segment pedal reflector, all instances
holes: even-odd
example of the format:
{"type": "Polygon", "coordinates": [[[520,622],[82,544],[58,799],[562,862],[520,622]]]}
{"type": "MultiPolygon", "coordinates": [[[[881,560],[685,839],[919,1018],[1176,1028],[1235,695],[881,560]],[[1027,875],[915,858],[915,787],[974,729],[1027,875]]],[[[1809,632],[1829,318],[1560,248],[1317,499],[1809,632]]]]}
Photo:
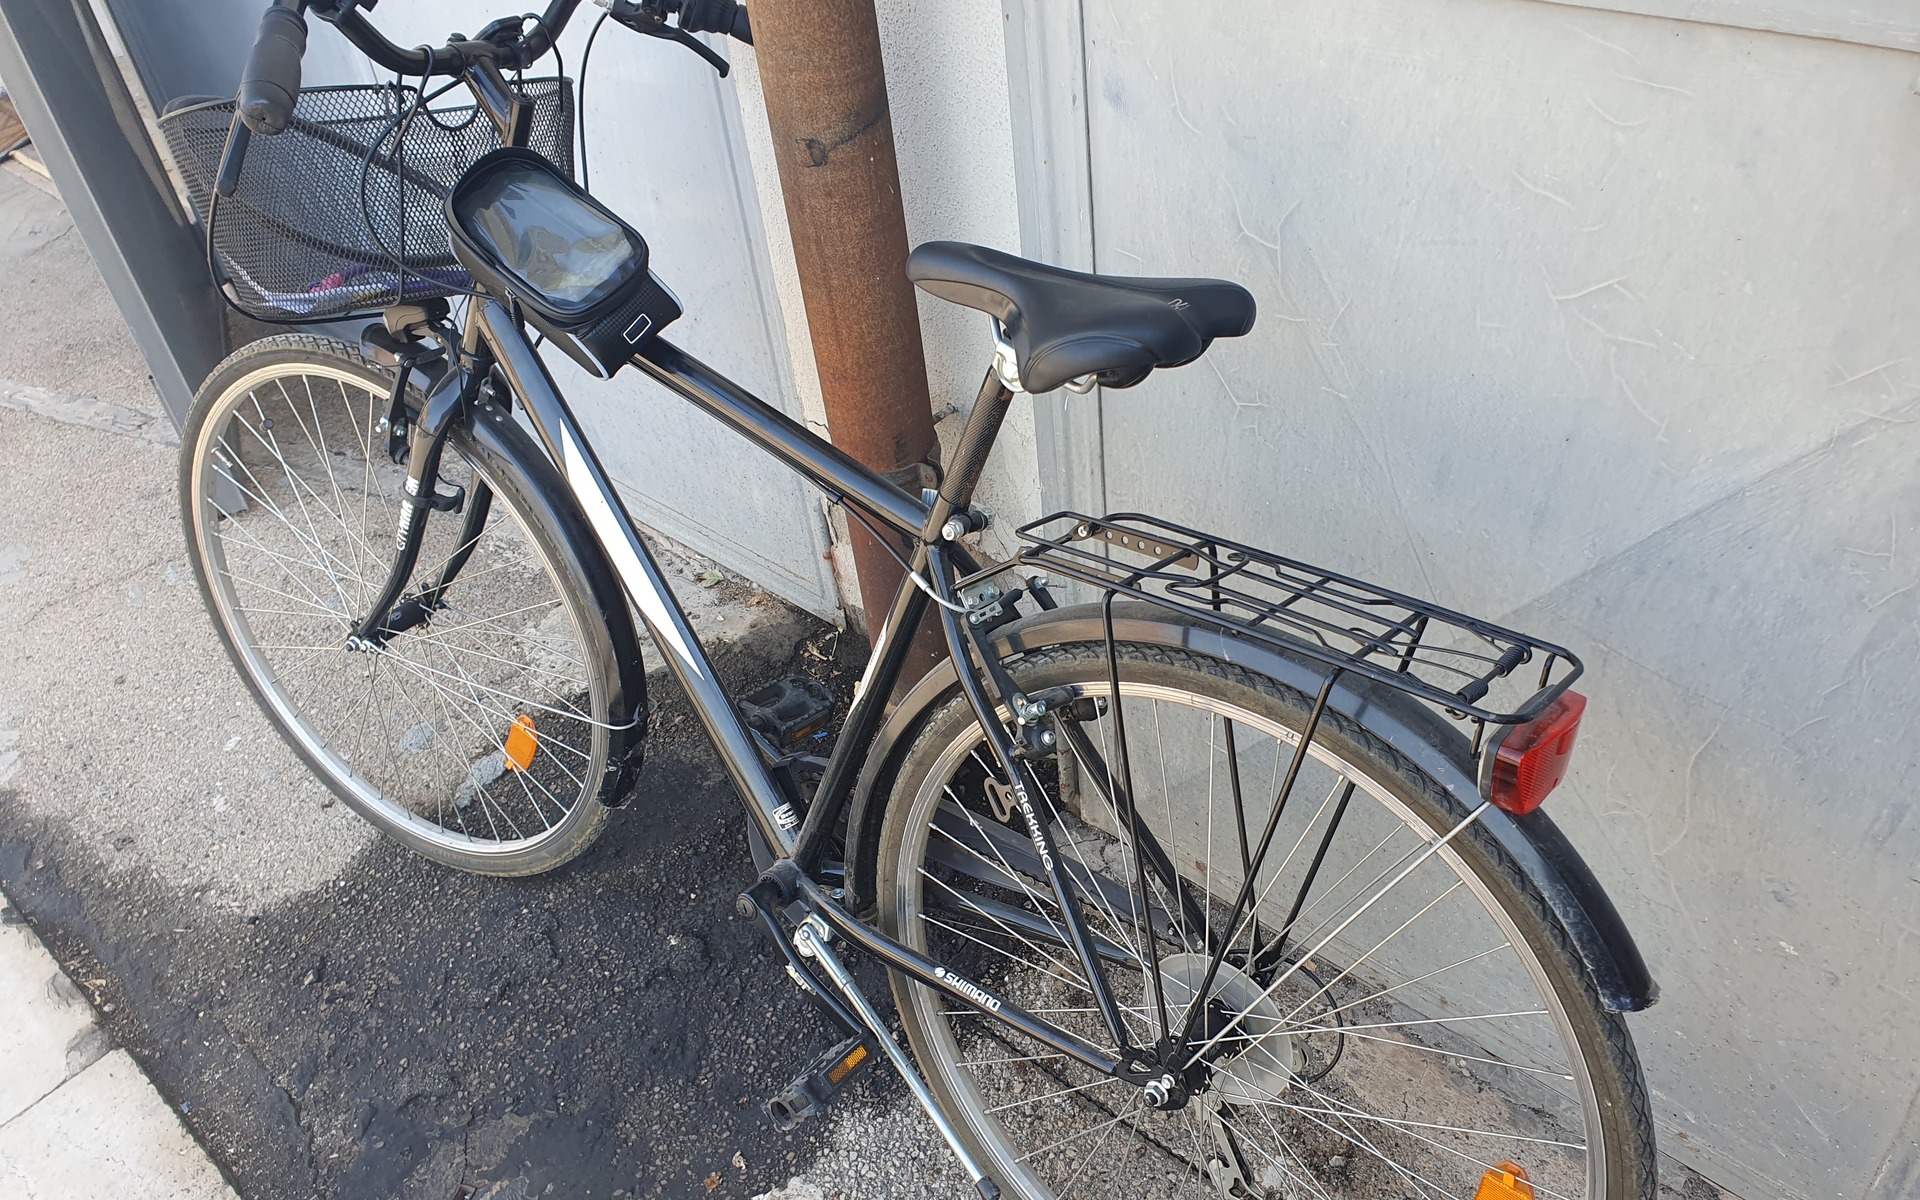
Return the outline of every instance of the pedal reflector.
{"type": "Polygon", "coordinates": [[[860,1067],[872,1059],[873,1049],[864,1034],[854,1034],[816,1057],[780,1094],[763,1104],[763,1110],[775,1127],[789,1132],[806,1119],[823,1111],[844,1082],[860,1067]]]}
{"type": "Polygon", "coordinates": [[[865,1043],[857,1045],[826,1072],[827,1081],[836,1087],[868,1058],[869,1052],[865,1043]]]}
{"type": "Polygon", "coordinates": [[[538,741],[533,720],[530,715],[522,714],[515,717],[503,747],[506,763],[509,768],[516,771],[525,771],[530,767],[538,748],[538,741]]]}
{"type": "Polygon", "coordinates": [[[1524,1168],[1510,1161],[1501,1161],[1493,1168],[1486,1171],[1475,1194],[1474,1200],[1535,1200],[1535,1192],[1527,1172],[1524,1168]]]}

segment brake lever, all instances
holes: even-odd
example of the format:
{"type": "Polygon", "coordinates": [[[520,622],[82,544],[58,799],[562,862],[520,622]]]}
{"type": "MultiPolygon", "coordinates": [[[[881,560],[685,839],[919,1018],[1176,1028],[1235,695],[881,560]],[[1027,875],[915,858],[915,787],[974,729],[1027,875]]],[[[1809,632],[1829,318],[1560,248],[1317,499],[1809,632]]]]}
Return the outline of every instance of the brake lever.
{"type": "Polygon", "coordinates": [[[668,23],[666,12],[643,0],[595,0],[614,20],[637,33],[676,42],[692,50],[708,62],[723,78],[731,71],[729,62],[691,34],[668,23]]]}

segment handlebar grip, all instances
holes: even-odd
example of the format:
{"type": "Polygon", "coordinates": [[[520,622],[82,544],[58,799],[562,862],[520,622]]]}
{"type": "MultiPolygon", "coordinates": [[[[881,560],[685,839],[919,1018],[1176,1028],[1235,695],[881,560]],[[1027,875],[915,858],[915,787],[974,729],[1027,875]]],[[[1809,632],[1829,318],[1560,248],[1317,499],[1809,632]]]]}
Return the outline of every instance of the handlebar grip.
{"type": "Polygon", "coordinates": [[[680,13],[680,27],[687,32],[715,32],[731,36],[747,44],[753,44],[747,9],[735,0],[684,0],[680,13]]]}
{"type": "Polygon", "coordinates": [[[237,111],[248,128],[257,134],[272,135],[282,132],[288,124],[300,91],[302,59],[307,45],[307,25],[296,7],[283,7],[277,1],[263,16],[236,98],[237,111]]]}

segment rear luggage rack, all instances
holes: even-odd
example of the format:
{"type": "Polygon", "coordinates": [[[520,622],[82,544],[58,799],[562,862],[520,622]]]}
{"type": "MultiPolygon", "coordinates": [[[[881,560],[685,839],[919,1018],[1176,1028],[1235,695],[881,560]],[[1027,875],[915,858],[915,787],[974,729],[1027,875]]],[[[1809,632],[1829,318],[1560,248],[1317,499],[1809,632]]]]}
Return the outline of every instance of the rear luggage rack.
{"type": "Polygon", "coordinates": [[[1497,725],[1517,725],[1538,717],[1584,671],[1581,662],[1563,647],[1340,574],[1142,514],[1124,512],[1099,518],[1062,511],[1017,529],[1025,543],[1016,563],[1195,617],[1233,633],[1254,637],[1283,651],[1370,679],[1441,707],[1456,718],[1497,725]],[[1538,674],[1516,675],[1521,667],[1538,662],[1538,674]]]}

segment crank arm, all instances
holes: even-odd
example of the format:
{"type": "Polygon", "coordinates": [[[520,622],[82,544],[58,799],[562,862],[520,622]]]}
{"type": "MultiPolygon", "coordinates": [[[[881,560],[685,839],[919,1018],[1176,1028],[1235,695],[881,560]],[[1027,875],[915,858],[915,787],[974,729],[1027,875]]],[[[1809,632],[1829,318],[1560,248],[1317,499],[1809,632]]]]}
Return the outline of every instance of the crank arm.
{"type": "Polygon", "coordinates": [[[819,977],[803,956],[797,954],[794,947],[783,933],[775,916],[753,893],[745,893],[736,899],[736,911],[743,917],[757,919],[784,956],[790,979],[810,998],[818,1003],[844,1034],[861,1033],[866,1024],[834,994],[819,977]]]}

